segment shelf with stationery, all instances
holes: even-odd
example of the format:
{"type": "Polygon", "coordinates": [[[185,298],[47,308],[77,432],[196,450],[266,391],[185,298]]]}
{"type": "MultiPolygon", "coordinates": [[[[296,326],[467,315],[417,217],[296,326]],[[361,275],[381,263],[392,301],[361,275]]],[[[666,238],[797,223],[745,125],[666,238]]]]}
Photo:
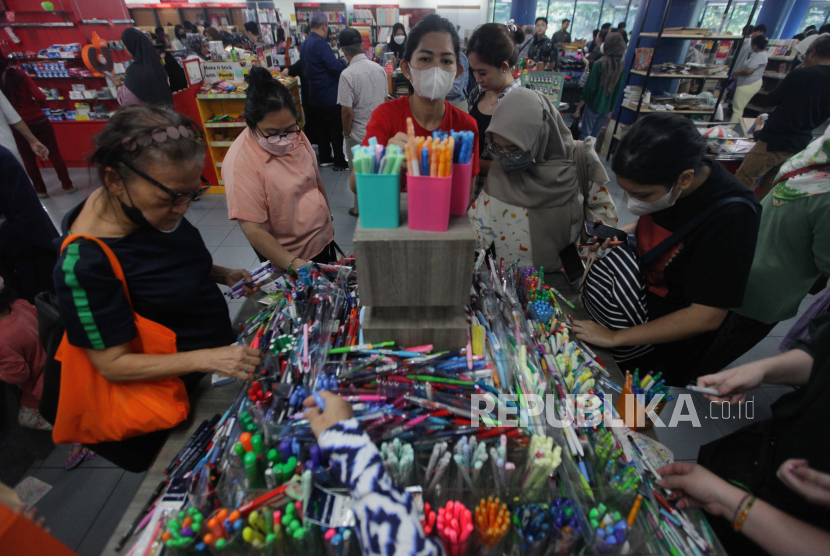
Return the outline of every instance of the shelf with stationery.
{"type": "MultiPolygon", "coordinates": [[[[242,115],[244,110],[246,95],[231,93],[227,94],[205,93],[196,94],[196,101],[202,126],[205,132],[205,138],[211,158],[216,171],[218,185],[211,188],[210,193],[224,193],[224,184],[221,178],[221,169],[223,161],[228,149],[246,126],[242,115]]],[[[288,88],[294,99],[295,105],[300,116],[299,121],[301,128],[304,124],[301,108],[298,83],[296,79],[289,77],[279,76],[279,80],[288,88]]]]}
{"type": "MultiPolygon", "coordinates": [[[[642,114],[660,111],[646,104],[646,97],[652,97],[647,89],[650,79],[696,81],[699,85],[696,95],[700,95],[710,79],[716,95],[715,105],[694,105],[665,111],[690,116],[715,116],[727,89],[720,84],[730,78],[742,53],[743,39],[737,35],[713,33],[711,29],[693,28],[667,28],[666,23],[673,0],[668,0],[663,8],[659,30],[646,32],[645,28],[648,17],[642,17],[634,46],[628,46],[635,49],[625,79],[623,100],[612,114],[614,124],[611,133],[611,144],[608,149],[606,160],[610,159],[614,142],[624,134],[620,129],[620,120],[624,110],[634,112],[635,121],[642,114]],[[704,41],[703,52],[714,48],[714,64],[686,63],[668,60],[654,61],[664,41],[704,41]],[[670,74],[666,70],[676,66],[684,66],[700,71],[710,71],[712,75],[694,74],[670,74]],[[643,79],[641,85],[629,86],[633,75],[643,79]],[[641,48],[641,42],[645,40],[649,47],[641,48]],[[634,102],[626,103],[626,95],[634,102]],[[728,70],[724,73],[722,68],[728,66],[728,70]]],[[[750,17],[751,21],[759,8],[760,0],[753,0],[750,17]]],[[[639,7],[647,16],[651,5],[651,0],[647,0],[639,7]]],[[[680,96],[667,95],[676,99],[680,96]]],[[[690,101],[687,95],[685,101],[690,101]]],[[[710,100],[715,97],[709,95],[710,100]]]]}

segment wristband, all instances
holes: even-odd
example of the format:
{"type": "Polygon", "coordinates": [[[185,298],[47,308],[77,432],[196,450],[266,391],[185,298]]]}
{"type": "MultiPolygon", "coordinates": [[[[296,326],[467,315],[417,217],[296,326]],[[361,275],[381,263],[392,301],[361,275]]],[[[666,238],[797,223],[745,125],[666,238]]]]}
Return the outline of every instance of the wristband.
{"type": "Polygon", "coordinates": [[[290,261],[290,262],[288,266],[287,265],[287,270],[290,270],[293,263],[295,261],[300,257],[296,256],[290,261]]]}
{"type": "MultiPolygon", "coordinates": [[[[745,506],[741,509],[733,523],[733,528],[736,532],[740,532],[747,517],[757,497],[753,496],[747,495],[744,500],[749,499],[745,506]]],[[[743,502],[739,506],[739,510],[743,506],[743,502]]]]}

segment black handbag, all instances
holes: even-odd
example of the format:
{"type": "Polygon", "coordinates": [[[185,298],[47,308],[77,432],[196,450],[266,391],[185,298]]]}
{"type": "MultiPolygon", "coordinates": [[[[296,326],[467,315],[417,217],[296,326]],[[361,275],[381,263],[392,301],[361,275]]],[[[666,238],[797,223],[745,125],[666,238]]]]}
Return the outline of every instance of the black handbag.
{"type": "Polygon", "coordinates": [[[39,337],[46,353],[46,360],[43,372],[43,391],[39,405],[39,411],[46,421],[54,425],[58,405],[61,377],[61,363],[55,360],[55,355],[62,340],[65,330],[64,326],[60,318],[56,295],[52,292],[44,291],[36,296],[35,303],[37,314],[39,337]]]}
{"type": "Polygon", "coordinates": [[[575,116],[571,125],[569,128],[571,132],[572,136],[574,140],[579,140],[581,133],[579,125],[581,120],[581,116],[577,117],[575,116]]]}

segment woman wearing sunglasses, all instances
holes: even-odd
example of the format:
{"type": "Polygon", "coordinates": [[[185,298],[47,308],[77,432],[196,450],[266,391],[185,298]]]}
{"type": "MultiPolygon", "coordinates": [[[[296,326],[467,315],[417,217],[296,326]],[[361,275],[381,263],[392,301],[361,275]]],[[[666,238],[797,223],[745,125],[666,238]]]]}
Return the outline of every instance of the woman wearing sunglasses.
{"type": "Polygon", "coordinates": [[[324,263],[333,262],[336,258],[333,229],[328,201],[311,144],[299,127],[297,109],[290,92],[265,69],[255,66],[250,70],[244,114],[247,126],[234,141],[223,161],[222,174],[227,196],[229,219],[238,220],[245,235],[262,261],[269,260],[274,267],[297,270],[311,260],[324,263]]]}
{"type": "Polygon", "coordinates": [[[519,261],[519,266],[543,266],[547,272],[563,269],[559,253],[578,239],[586,213],[592,220],[601,219],[605,225],[615,226],[617,221],[616,208],[606,188],[609,179],[593,149],[585,149],[591,200],[584,210],[574,155],[576,144],[561,116],[546,97],[532,90],[519,88],[507,95],[497,104],[487,131],[488,149],[494,158],[482,192],[472,205],[469,213],[481,247],[495,246],[496,258],[508,261],[519,261]]]}
{"type": "MultiPolygon", "coordinates": [[[[229,345],[235,340],[226,303],[217,284],[231,285],[242,279],[251,279],[246,270],[232,270],[214,265],[198,230],[183,217],[188,209],[208,188],[201,174],[205,156],[205,145],[195,138],[193,121],[164,107],[133,105],[119,109],[96,138],[96,148],[91,158],[103,186],[64,217],[61,234],[98,238],[113,252],[124,273],[129,300],[103,247],[92,239],[76,239],[63,248],[54,273],[59,308],[69,345],[84,348],[94,369],[111,382],[148,381],[182,377],[189,391],[208,372],[245,380],[260,362],[259,350],[229,345]],[[135,351],[131,345],[137,336],[133,312],[175,332],[176,354],[153,355],[135,351]]],[[[119,441],[96,444],[93,450],[128,470],[137,471],[148,468],[167,435],[163,430],[119,441]]],[[[64,374],[69,367],[63,359],[64,374]]]]}

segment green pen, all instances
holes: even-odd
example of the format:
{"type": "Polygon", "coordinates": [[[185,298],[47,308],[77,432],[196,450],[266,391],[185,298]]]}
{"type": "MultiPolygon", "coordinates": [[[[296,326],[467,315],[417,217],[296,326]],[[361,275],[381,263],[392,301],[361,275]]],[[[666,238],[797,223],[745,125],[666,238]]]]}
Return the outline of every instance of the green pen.
{"type": "Polygon", "coordinates": [[[449,379],[441,377],[435,377],[431,375],[406,375],[406,379],[422,382],[428,382],[455,385],[460,385],[474,387],[475,382],[466,380],[453,379],[449,379]]]}
{"type": "Polygon", "coordinates": [[[383,347],[390,347],[395,345],[394,341],[379,342],[381,343],[359,345],[334,348],[330,349],[328,353],[331,354],[341,354],[353,352],[368,349],[375,349],[383,347]]]}

